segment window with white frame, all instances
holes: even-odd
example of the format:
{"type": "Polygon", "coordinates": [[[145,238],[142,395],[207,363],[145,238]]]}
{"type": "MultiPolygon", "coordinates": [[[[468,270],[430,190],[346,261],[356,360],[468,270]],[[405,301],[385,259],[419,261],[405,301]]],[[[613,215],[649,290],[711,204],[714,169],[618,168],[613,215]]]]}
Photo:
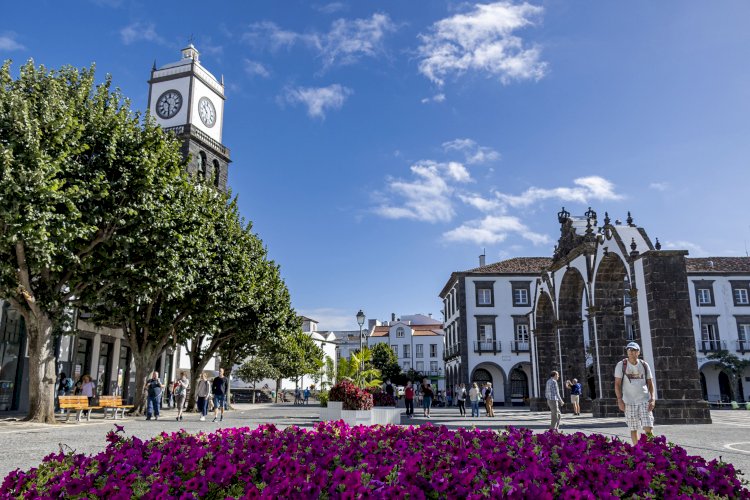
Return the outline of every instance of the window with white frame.
{"type": "Polygon", "coordinates": [[[424,370],[424,363],[423,361],[420,361],[416,362],[416,371],[421,372],[425,371],[424,370]]]}
{"type": "Polygon", "coordinates": [[[494,328],[492,324],[479,324],[478,327],[478,342],[487,342],[492,341],[494,336],[493,333],[494,328]]]}
{"type": "Polygon", "coordinates": [[[744,342],[750,341],[750,323],[739,323],[738,326],[738,336],[740,341],[746,341],[744,342]]]}
{"type": "Polygon", "coordinates": [[[713,287],[714,280],[694,280],[693,283],[695,290],[697,306],[715,306],[713,287]]]}
{"type": "Polygon", "coordinates": [[[528,324],[520,323],[516,325],[515,338],[516,342],[528,343],[529,339],[529,333],[528,324]]]}
{"type": "Polygon", "coordinates": [[[403,370],[405,371],[409,371],[411,368],[411,362],[409,361],[404,361],[403,364],[403,370]]]}
{"type": "Polygon", "coordinates": [[[711,302],[711,290],[706,288],[702,288],[698,289],[698,303],[701,305],[709,305],[711,302]]]}
{"type": "Polygon", "coordinates": [[[730,282],[732,289],[732,293],[734,301],[734,306],[746,306],[750,305],[750,281],[741,281],[731,280],[730,282]]]}
{"type": "Polygon", "coordinates": [[[494,307],[494,297],[493,292],[494,286],[494,282],[490,281],[475,281],[476,299],[476,303],[477,307],[494,307]]]}
{"type": "Polygon", "coordinates": [[[404,345],[403,348],[403,352],[404,358],[409,358],[410,356],[410,345],[404,345]]]}
{"type": "Polygon", "coordinates": [[[415,349],[416,347],[416,358],[417,356],[419,358],[424,357],[423,348],[423,344],[416,344],[415,349]]]}
{"type": "Polygon", "coordinates": [[[402,327],[398,327],[396,331],[396,334],[397,338],[403,338],[404,336],[404,328],[402,327]]]}
{"type": "Polygon", "coordinates": [[[430,357],[437,357],[437,344],[430,344],[430,357]]]}
{"type": "Polygon", "coordinates": [[[398,345],[394,345],[393,344],[392,349],[396,357],[398,358],[398,354],[399,348],[398,350],[398,345]]]}
{"type": "Polygon", "coordinates": [[[516,307],[526,306],[530,305],[530,282],[526,281],[511,281],[513,306],[516,307]]]}
{"type": "Polygon", "coordinates": [[[438,362],[436,361],[430,361],[430,371],[433,372],[437,372],[438,370],[438,362]]]}
{"type": "Polygon", "coordinates": [[[719,333],[717,320],[717,316],[703,316],[701,319],[701,350],[704,352],[713,351],[717,351],[722,348],[719,333]]]}

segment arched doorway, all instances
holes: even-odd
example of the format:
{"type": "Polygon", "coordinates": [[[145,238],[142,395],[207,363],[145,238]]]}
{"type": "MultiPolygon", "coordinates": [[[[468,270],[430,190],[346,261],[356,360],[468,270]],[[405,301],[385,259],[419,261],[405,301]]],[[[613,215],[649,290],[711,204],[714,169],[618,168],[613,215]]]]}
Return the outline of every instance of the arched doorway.
{"type": "Polygon", "coordinates": [[[493,379],[491,375],[488,370],[482,368],[478,368],[474,370],[472,378],[472,383],[476,383],[480,388],[484,386],[487,382],[492,383],[493,379]]]}
{"type": "Polygon", "coordinates": [[[526,405],[529,399],[529,387],[528,378],[524,370],[519,367],[514,367],[510,373],[510,388],[511,406],[521,406],[526,405]]]}
{"type": "Polygon", "coordinates": [[[571,268],[565,272],[561,282],[558,303],[558,327],[560,350],[560,376],[563,381],[573,379],[584,380],[586,372],[586,356],[583,327],[584,323],[583,317],[584,307],[588,305],[584,280],[578,269],[571,268]]]}
{"type": "Polygon", "coordinates": [[[731,385],[729,377],[724,371],[720,371],[718,376],[719,388],[722,402],[728,402],[733,400],[733,393],[731,389],[731,385]]]}

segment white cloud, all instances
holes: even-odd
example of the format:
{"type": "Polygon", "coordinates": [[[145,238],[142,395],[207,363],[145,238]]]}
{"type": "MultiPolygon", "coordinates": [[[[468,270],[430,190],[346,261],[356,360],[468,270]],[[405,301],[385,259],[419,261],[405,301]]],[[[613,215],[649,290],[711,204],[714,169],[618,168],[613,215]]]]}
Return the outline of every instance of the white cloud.
{"type": "Polygon", "coordinates": [[[403,218],[429,222],[446,222],[451,220],[455,214],[452,204],[451,197],[453,189],[447,182],[446,177],[455,179],[455,175],[451,173],[450,168],[447,164],[440,164],[430,161],[424,161],[410,167],[415,178],[409,181],[394,179],[388,180],[388,189],[391,200],[396,200],[396,202],[387,201],[375,209],[376,213],[386,218],[399,219],[403,218]]]}
{"type": "Polygon", "coordinates": [[[299,314],[305,316],[318,322],[318,330],[332,330],[336,331],[347,330],[358,330],[359,327],[353,314],[337,308],[316,308],[312,309],[302,309],[298,311],[299,314]]]}
{"type": "Polygon", "coordinates": [[[655,190],[663,192],[668,190],[669,188],[669,184],[665,182],[653,182],[649,184],[649,188],[655,190]]]}
{"type": "Polygon", "coordinates": [[[473,207],[482,212],[492,212],[502,210],[503,206],[499,201],[495,200],[487,199],[477,194],[462,194],[458,194],[458,198],[464,203],[473,207]]]}
{"type": "Polygon", "coordinates": [[[344,11],[348,10],[348,5],[342,2],[332,2],[327,4],[321,5],[316,5],[312,7],[321,12],[328,14],[332,14],[340,11],[344,11]]]}
{"type": "Polygon", "coordinates": [[[460,75],[469,71],[480,71],[499,78],[503,85],[515,80],[539,80],[545,75],[547,63],[540,61],[540,49],[536,46],[527,47],[521,38],[514,34],[517,30],[534,25],[534,20],[543,13],[543,8],[525,3],[517,5],[505,1],[489,4],[476,4],[472,10],[436,22],[431,28],[430,33],[420,35],[421,44],[418,50],[420,58],[419,71],[437,85],[443,85],[446,77],[453,74],[460,75]]]}
{"type": "Polygon", "coordinates": [[[512,216],[498,215],[500,216],[490,215],[478,220],[469,221],[454,229],[444,233],[444,238],[449,241],[461,242],[466,241],[478,244],[495,244],[505,241],[509,234],[516,234],[530,241],[535,245],[546,244],[550,243],[550,238],[546,235],[533,232],[516,217],[512,216]]]}
{"type": "Polygon", "coordinates": [[[496,194],[500,201],[512,207],[526,207],[538,201],[548,199],[556,199],[563,201],[586,203],[592,199],[603,201],[608,200],[619,200],[624,197],[614,191],[614,184],[598,175],[575,179],[574,184],[578,187],[560,187],[548,189],[532,187],[520,195],[511,195],[500,193],[496,194]]]}
{"type": "Polygon", "coordinates": [[[454,180],[460,182],[472,182],[471,176],[465,166],[460,163],[456,162],[448,162],[445,167],[447,174],[454,180]]]}
{"type": "Polygon", "coordinates": [[[265,78],[269,78],[270,74],[269,70],[265,66],[259,62],[250,60],[248,59],[244,59],[244,67],[245,73],[252,77],[259,76],[265,78]]]}
{"type": "Polygon", "coordinates": [[[154,23],[147,23],[135,22],[121,29],[120,34],[122,42],[127,45],[140,41],[144,41],[153,42],[161,44],[165,43],[164,39],[156,32],[154,23]]]}
{"type": "Polygon", "coordinates": [[[691,242],[682,240],[683,241],[668,241],[663,244],[664,248],[674,250],[688,250],[690,256],[695,257],[704,257],[708,256],[708,252],[699,245],[691,242]]]}
{"type": "Polygon", "coordinates": [[[13,33],[6,33],[0,36],[0,51],[9,51],[22,50],[26,48],[24,46],[16,40],[16,35],[13,33]]]}
{"type": "Polygon", "coordinates": [[[316,88],[300,87],[286,89],[285,93],[283,97],[285,101],[294,104],[301,103],[307,106],[309,117],[324,119],[326,110],[336,109],[340,109],[345,101],[353,92],[352,90],[339,84],[334,84],[327,87],[316,88]]]}
{"type": "Polygon", "coordinates": [[[323,61],[324,69],[337,64],[342,65],[352,64],[364,57],[375,57],[384,51],[383,41],[387,34],[396,30],[396,26],[387,14],[375,13],[370,18],[352,19],[339,19],[334,21],[328,33],[299,33],[282,29],[273,22],[267,21],[251,24],[247,32],[242,36],[243,40],[257,47],[269,46],[274,50],[283,47],[291,47],[297,43],[301,43],[315,50],[323,61]]]}
{"type": "Polygon", "coordinates": [[[431,97],[421,99],[421,103],[426,104],[432,102],[442,103],[446,100],[446,96],[442,93],[439,93],[431,97]]]}
{"type": "Polygon", "coordinates": [[[456,139],[455,140],[442,143],[444,150],[449,151],[458,151],[464,154],[466,163],[469,164],[479,164],[500,160],[500,154],[491,148],[478,145],[473,139],[456,139]]]}

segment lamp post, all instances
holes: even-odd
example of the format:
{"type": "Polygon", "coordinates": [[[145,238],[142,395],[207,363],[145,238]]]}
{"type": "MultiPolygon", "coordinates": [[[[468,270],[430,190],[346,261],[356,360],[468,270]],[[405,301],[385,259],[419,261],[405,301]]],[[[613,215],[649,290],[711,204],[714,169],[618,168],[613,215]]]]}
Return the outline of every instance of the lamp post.
{"type": "Polygon", "coordinates": [[[360,309],[356,316],[357,322],[359,326],[360,332],[360,357],[361,361],[360,366],[360,373],[364,372],[364,359],[362,356],[364,344],[363,340],[363,327],[365,320],[365,316],[364,312],[360,309]]]}

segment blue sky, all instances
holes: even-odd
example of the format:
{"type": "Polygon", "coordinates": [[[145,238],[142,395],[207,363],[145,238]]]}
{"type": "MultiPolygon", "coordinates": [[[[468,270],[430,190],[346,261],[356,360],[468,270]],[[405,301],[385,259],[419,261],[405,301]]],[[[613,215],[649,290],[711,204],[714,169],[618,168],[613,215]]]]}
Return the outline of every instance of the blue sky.
{"type": "Polygon", "coordinates": [[[628,212],[667,248],[684,248],[693,256],[744,255],[750,242],[749,192],[750,168],[750,3],[742,1],[528,2],[475,3],[442,1],[272,2],[130,2],[123,0],[16,2],[4,5],[0,29],[0,59],[13,59],[15,68],[30,58],[47,67],[96,65],[100,80],[108,73],[138,109],[146,109],[150,67],[175,61],[191,35],[205,67],[226,80],[224,143],[231,149],[230,186],[282,271],[297,310],[320,321],[320,329],[357,329],[355,314],[361,307],[369,318],[388,319],[391,314],[431,313],[440,319],[439,292],[452,272],[476,267],[483,247],[490,262],[514,256],[550,256],[560,230],[555,217],[561,206],[578,215],[589,206],[623,220],[628,212]]]}

